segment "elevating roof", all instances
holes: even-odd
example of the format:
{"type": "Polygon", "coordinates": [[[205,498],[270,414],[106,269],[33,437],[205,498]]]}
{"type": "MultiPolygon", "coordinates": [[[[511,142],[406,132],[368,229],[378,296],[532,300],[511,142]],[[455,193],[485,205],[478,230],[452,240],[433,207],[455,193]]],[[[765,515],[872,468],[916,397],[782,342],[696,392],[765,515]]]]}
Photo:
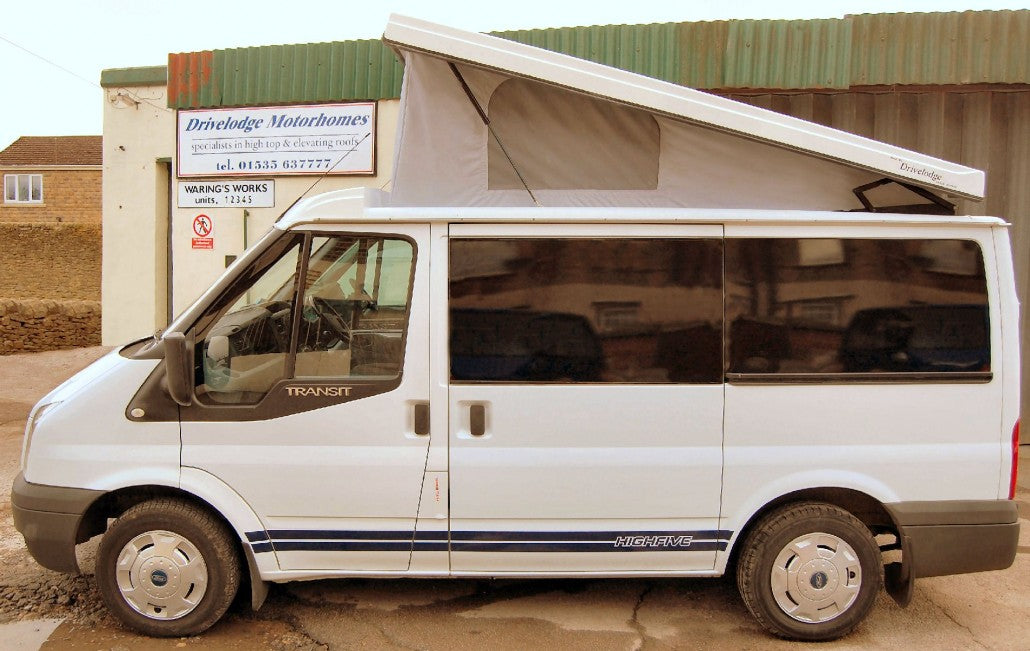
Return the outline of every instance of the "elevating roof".
{"type": "Polygon", "coordinates": [[[981,171],[834,129],[630,72],[492,36],[460,30],[405,16],[391,15],[383,39],[397,49],[422,53],[439,58],[537,81],[590,96],[644,109],[650,112],[841,163],[928,188],[974,199],[983,199],[985,180],[981,171]]]}

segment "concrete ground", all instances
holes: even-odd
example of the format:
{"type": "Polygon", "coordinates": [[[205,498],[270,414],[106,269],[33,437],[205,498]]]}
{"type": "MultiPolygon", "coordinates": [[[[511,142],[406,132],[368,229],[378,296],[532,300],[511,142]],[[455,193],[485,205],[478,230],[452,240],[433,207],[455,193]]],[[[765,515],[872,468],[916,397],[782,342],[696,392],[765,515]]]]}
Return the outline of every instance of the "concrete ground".
{"type": "MultiPolygon", "coordinates": [[[[796,649],[810,646],[777,640],[765,634],[748,615],[731,580],[540,580],[536,581],[418,580],[363,580],[323,581],[274,586],[265,607],[255,614],[238,605],[214,628],[199,637],[164,640],[143,638],[122,628],[105,612],[91,576],[72,577],[44,570],[28,556],[10,518],[9,488],[17,472],[25,419],[33,403],[58,383],[105,352],[101,347],[0,357],[0,648],[7,649],[384,649],[503,649],[556,648],[598,651],[611,649],[796,649]]],[[[1021,450],[1024,471],[1017,494],[1023,528],[1015,566],[1005,571],[918,580],[912,605],[903,610],[882,594],[872,614],[852,635],[840,641],[819,645],[819,649],[1030,649],[1030,445],[1021,450]]],[[[90,568],[96,540],[79,547],[83,567],[90,568]]]]}

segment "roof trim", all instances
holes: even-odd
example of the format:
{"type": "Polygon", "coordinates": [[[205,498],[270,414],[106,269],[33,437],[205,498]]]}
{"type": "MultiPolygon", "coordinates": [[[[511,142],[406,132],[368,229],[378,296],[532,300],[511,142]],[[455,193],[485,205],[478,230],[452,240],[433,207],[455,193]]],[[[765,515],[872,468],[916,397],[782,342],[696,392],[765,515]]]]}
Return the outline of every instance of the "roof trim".
{"type": "Polygon", "coordinates": [[[859,136],[638,74],[492,36],[460,30],[409,17],[392,14],[382,39],[398,49],[418,52],[479,66],[559,86],[590,95],[630,105],[774,145],[807,153],[917,184],[924,187],[978,200],[984,198],[985,178],[981,171],[859,136]]]}
{"type": "Polygon", "coordinates": [[[151,86],[166,85],[168,76],[166,66],[151,66],[145,67],[106,69],[101,72],[100,85],[105,88],[112,87],[151,86]]]}
{"type": "Polygon", "coordinates": [[[649,207],[541,207],[533,206],[511,207],[396,207],[382,205],[387,194],[378,189],[358,187],[331,191],[300,199],[275,222],[274,228],[282,230],[357,222],[432,222],[493,224],[534,222],[541,223],[605,224],[615,223],[632,224],[730,224],[765,225],[769,224],[870,225],[893,228],[918,226],[981,227],[986,225],[1006,228],[1010,225],[1001,218],[992,216],[903,214],[831,211],[697,208],[649,207]]]}

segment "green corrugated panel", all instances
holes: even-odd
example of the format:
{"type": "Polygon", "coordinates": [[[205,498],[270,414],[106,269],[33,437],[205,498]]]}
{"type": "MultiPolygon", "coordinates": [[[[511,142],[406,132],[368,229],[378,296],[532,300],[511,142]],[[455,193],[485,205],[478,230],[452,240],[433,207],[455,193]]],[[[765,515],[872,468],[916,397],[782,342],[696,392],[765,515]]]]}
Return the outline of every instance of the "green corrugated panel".
{"type": "Polygon", "coordinates": [[[694,88],[720,88],[725,87],[724,64],[729,27],[728,21],[680,23],[678,29],[678,40],[680,44],[680,66],[681,76],[677,83],[694,88]]]}
{"type": "MultiPolygon", "coordinates": [[[[847,88],[853,86],[891,84],[1030,83],[1030,10],[919,14],[875,14],[806,21],[756,20],[577,27],[498,32],[497,36],[696,88],[711,89],[748,88],[777,89],[847,88]]],[[[176,108],[211,107],[398,98],[403,71],[393,52],[379,40],[352,41],[242,48],[170,55],[168,70],[169,106],[176,108]]]]}
{"type": "Polygon", "coordinates": [[[492,35],[634,72],[676,83],[680,82],[679,23],[661,23],[644,25],[615,25],[493,32],[492,35]]]}
{"type": "Polygon", "coordinates": [[[850,23],[846,20],[826,19],[822,20],[742,20],[729,22],[725,57],[724,88],[847,88],[849,84],[850,44],[850,23]]]}
{"type": "Polygon", "coordinates": [[[914,14],[866,14],[848,17],[853,25],[853,46],[851,66],[852,85],[1016,83],[1030,84],[1030,10],[1013,11],[978,11],[914,14]]]}
{"type": "Polygon", "coordinates": [[[203,53],[170,54],[169,73],[169,106],[179,108],[343,101],[367,99],[395,98],[399,96],[402,69],[394,54],[379,40],[360,40],[355,41],[239,48],[218,50],[210,54],[210,75],[202,74],[203,53]]]}

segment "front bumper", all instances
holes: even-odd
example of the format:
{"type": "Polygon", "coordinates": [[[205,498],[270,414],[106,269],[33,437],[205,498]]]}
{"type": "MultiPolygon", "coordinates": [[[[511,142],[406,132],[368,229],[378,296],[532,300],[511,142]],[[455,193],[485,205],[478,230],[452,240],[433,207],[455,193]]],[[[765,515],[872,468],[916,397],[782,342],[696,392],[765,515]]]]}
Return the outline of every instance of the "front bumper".
{"type": "Polygon", "coordinates": [[[20,472],[13,483],[11,498],[14,524],[23,537],[30,554],[43,567],[57,571],[77,574],[79,570],[75,554],[75,547],[82,519],[89,506],[103,495],[103,491],[73,488],[48,486],[28,483],[20,472]]]}

